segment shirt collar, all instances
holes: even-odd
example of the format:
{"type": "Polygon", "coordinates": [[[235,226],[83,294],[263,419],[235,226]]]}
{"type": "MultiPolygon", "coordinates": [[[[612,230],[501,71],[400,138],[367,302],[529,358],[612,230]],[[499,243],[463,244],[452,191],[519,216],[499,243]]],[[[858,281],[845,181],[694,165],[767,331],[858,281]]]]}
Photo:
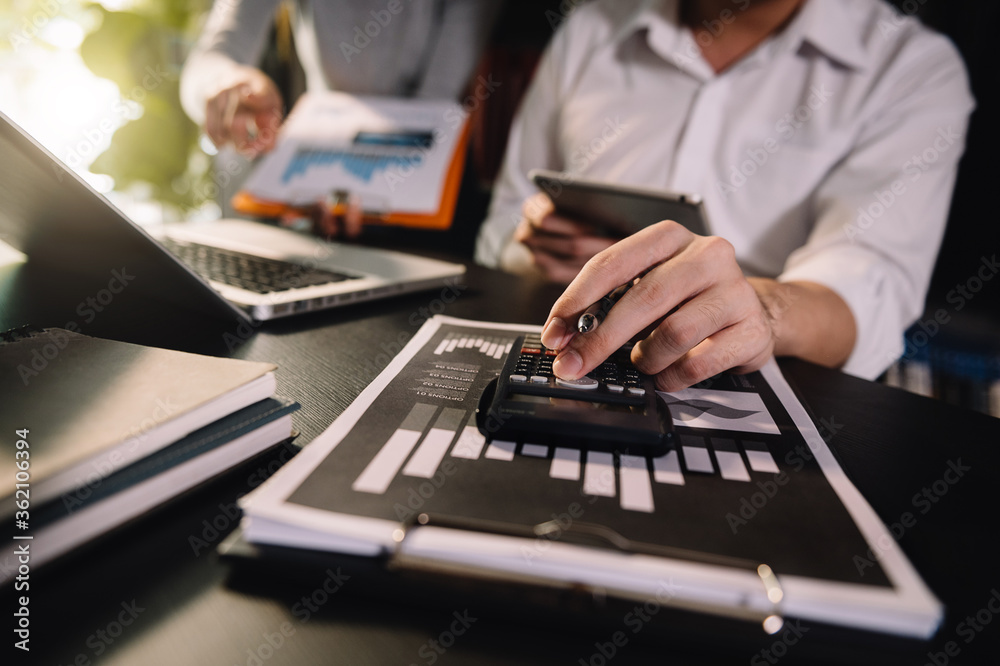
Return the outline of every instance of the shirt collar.
{"type": "MultiPolygon", "coordinates": [[[[841,0],[806,0],[799,13],[777,40],[790,49],[798,48],[803,42],[808,42],[829,58],[856,69],[864,69],[867,62],[866,53],[861,37],[862,25],[850,15],[850,11],[841,0]]],[[[635,9],[627,14],[611,40],[615,43],[619,43],[645,29],[649,45],[664,57],[678,50],[685,43],[679,17],[679,0],[640,0],[635,9]]]]}
{"type": "Polygon", "coordinates": [[[620,43],[640,31],[657,29],[657,45],[664,51],[668,52],[676,47],[679,42],[681,30],[679,16],[678,0],[640,0],[632,11],[627,14],[611,40],[615,43],[620,43]]]}
{"type": "Polygon", "coordinates": [[[789,26],[785,34],[791,41],[790,46],[797,47],[803,42],[808,42],[829,58],[847,66],[857,69],[864,69],[867,64],[867,55],[861,33],[864,26],[851,15],[852,8],[842,0],[806,0],[798,15],[789,26]]]}

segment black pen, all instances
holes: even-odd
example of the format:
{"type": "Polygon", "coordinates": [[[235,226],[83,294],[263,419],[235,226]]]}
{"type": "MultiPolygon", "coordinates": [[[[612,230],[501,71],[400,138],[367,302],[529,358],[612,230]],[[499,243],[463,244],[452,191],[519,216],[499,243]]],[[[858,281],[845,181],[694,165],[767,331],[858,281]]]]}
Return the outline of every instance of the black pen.
{"type": "Polygon", "coordinates": [[[583,314],[579,317],[577,326],[579,333],[587,333],[596,329],[601,322],[605,319],[612,306],[634,285],[635,281],[634,279],[614,289],[595,303],[586,309],[583,314]]]}

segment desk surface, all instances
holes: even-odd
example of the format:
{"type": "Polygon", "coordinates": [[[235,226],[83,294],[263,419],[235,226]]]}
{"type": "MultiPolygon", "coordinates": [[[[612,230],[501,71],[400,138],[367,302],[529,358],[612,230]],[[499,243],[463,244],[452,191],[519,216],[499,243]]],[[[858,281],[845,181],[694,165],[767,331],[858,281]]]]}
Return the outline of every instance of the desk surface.
{"type": "MultiPolygon", "coordinates": [[[[775,637],[736,642],[724,630],[695,640],[662,621],[620,647],[609,642],[622,625],[620,615],[584,622],[551,622],[530,613],[515,617],[496,612],[474,596],[456,599],[454,607],[422,603],[420,599],[381,600],[349,584],[307,612],[301,601],[321,587],[324,579],[291,583],[265,577],[256,583],[234,582],[210,548],[235,526],[228,507],[290,456],[282,449],[245,465],[133,525],[31,577],[32,654],[24,663],[197,664],[260,664],[603,663],[613,648],[615,663],[662,661],[668,649],[673,664],[720,660],[766,663],[771,655],[789,655],[784,661],[856,659],[871,654],[866,637],[842,641],[839,650],[809,644],[810,634],[776,649],[775,637]],[[455,612],[477,618],[461,636],[449,636],[455,612]]],[[[996,488],[1000,487],[1000,421],[792,359],[780,366],[813,415],[844,468],[887,525],[895,530],[907,555],[949,611],[937,637],[930,646],[904,646],[911,661],[927,661],[927,651],[958,653],[948,663],[973,663],[996,647],[1000,626],[987,606],[993,594],[1000,600],[1000,573],[996,568],[996,488]],[[952,462],[970,468],[953,486],[940,481],[952,462]],[[963,618],[978,615],[982,631],[975,631],[963,618]],[[908,512],[916,517],[904,527],[900,518],[908,512]],[[920,499],[926,488],[933,498],[920,499]]],[[[137,294],[123,294],[93,318],[78,314],[82,290],[50,288],[53,281],[22,265],[0,266],[0,330],[26,323],[61,327],[74,320],[86,334],[205,353],[279,363],[279,393],[302,403],[296,420],[301,442],[309,442],[346,408],[431,312],[485,320],[541,323],[558,289],[471,266],[466,286],[450,305],[434,291],[269,323],[254,330],[229,328],[182,313],[154,309],[137,294]]]]}

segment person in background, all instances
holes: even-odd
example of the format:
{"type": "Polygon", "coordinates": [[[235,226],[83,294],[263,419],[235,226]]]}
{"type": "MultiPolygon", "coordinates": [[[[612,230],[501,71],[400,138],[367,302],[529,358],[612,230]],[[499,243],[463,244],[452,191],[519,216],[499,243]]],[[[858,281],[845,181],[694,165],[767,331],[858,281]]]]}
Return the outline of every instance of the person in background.
{"type": "MultiPolygon", "coordinates": [[[[307,91],[336,90],[354,94],[451,99],[459,99],[487,42],[500,2],[496,0],[304,0],[292,3],[296,53],[304,71],[307,91]]],[[[184,109],[218,147],[231,144],[242,154],[251,158],[272,148],[286,109],[277,85],[258,67],[281,0],[216,0],[198,42],[184,65],[181,80],[181,98],[184,109]]],[[[353,208],[340,232],[353,237],[360,233],[360,209],[353,208]]],[[[321,221],[325,235],[337,235],[336,220],[327,214],[321,221]]]]}
{"type": "Polygon", "coordinates": [[[632,352],[633,361],[667,391],[689,386],[728,369],[752,372],[774,355],[795,356],[874,379],[901,353],[903,330],[919,316],[943,231],[973,101],[961,58],[950,42],[880,0],[598,0],[575,9],[552,40],[514,124],[498,186],[477,241],[478,262],[516,272],[533,272],[569,285],[544,324],[543,343],[560,351],[553,369],[562,378],[579,378],[638,333],[642,338],[632,352]],[[531,167],[560,170],[591,179],[698,194],[704,198],[712,236],[697,236],[675,223],[665,220],[619,242],[553,213],[553,203],[525,177],[531,167]],[[578,335],[574,323],[581,312],[614,288],[644,274],[595,331],[578,335]]]}

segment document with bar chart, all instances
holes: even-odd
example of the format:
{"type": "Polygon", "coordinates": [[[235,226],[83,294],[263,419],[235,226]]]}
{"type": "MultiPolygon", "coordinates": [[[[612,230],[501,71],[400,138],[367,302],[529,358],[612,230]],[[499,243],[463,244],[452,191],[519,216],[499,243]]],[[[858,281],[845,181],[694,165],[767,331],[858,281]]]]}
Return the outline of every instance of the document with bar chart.
{"type": "Polygon", "coordinates": [[[385,213],[403,211],[413,214],[433,214],[439,211],[447,178],[463,132],[465,114],[460,106],[450,101],[361,97],[336,92],[308,93],[301,98],[281,129],[276,147],[259,162],[245,184],[245,191],[260,200],[300,205],[322,200],[338,189],[357,196],[365,211],[385,213]]]}
{"type": "Polygon", "coordinates": [[[498,373],[516,337],[538,328],[436,317],[426,323],[399,355],[330,427],[245,502],[244,532],[249,541],[370,556],[394,553],[456,570],[485,572],[560,585],[584,586],[629,598],[651,598],[666,586],[679,605],[759,619],[784,616],[918,637],[930,636],[941,620],[941,606],[916,573],[878,517],[845,475],[773,360],[759,372],[743,375],[724,374],[683,391],[659,394],[669,407],[676,431],[675,447],[663,456],[649,457],[486,439],[477,427],[475,412],[483,389],[498,373]]]}

